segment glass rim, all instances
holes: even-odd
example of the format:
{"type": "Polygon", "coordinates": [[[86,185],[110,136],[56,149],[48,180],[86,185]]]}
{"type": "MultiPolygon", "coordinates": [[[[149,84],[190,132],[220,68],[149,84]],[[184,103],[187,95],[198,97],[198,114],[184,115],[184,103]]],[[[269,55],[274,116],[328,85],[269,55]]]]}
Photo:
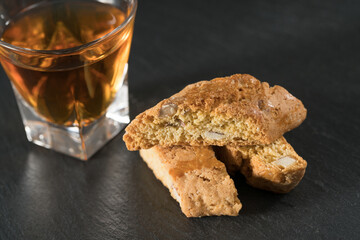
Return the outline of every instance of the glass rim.
{"type": "Polygon", "coordinates": [[[75,53],[90,47],[114,35],[124,28],[124,27],[128,25],[130,21],[134,18],[138,3],[138,0],[130,0],[131,4],[133,5],[129,15],[126,18],[122,23],[113,30],[110,32],[101,37],[87,43],[75,47],[57,50],[38,50],[27,48],[19,47],[6,42],[0,40],[0,47],[4,47],[10,50],[25,53],[31,54],[50,55],[63,55],[75,53]]]}

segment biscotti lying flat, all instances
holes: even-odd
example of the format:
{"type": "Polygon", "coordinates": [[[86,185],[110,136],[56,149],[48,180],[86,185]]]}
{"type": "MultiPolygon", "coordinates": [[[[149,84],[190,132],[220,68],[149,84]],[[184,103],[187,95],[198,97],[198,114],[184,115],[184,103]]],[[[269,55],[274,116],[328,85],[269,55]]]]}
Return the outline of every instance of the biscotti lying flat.
{"type": "Polygon", "coordinates": [[[248,183],[255,187],[279,193],[284,193],[289,191],[297,185],[304,175],[307,164],[294,150],[281,135],[300,125],[306,117],[307,112],[301,101],[293,96],[286,90],[279,86],[269,87],[269,83],[261,82],[248,74],[237,74],[227,77],[214,79],[210,81],[203,81],[189,85],[173,96],[160,102],[155,106],[138,115],[127,127],[123,138],[129,151],[140,150],[140,155],[161,182],[169,189],[171,196],[179,202],[182,212],[188,217],[196,217],[216,215],[237,215],[242,206],[237,196],[237,191],[233,181],[228,174],[240,171],[245,177],[248,183]],[[217,160],[213,148],[217,151],[217,160]]]}
{"type": "Polygon", "coordinates": [[[254,187],[279,193],[286,193],[293,189],[300,181],[304,175],[307,164],[307,162],[298,155],[284,137],[281,137],[274,142],[268,145],[248,146],[243,146],[233,147],[229,146],[218,148],[216,149],[220,160],[222,160],[225,164],[229,173],[233,173],[239,170],[244,175],[248,183],[254,187]]]}
{"type": "Polygon", "coordinates": [[[146,150],[140,150],[140,155],[154,173],[157,178],[169,189],[171,196],[179,202],[182,212],[188,217],[197,217],[215,215],[229,215],[233,216],[237,215],[242,206],[237,196],[237,191],[232,180],[227,173],[224,164],[216,159],[213,150],[209,147],[200,147],[182,146],[164,147],[157,146],[146,150]]]}
{"type": "Polygon", "coordinates": [[[138,115],[126,128],[126,133],[123,138],[129,150],[147,149],[157,145],[166,146],[180,145],[203,146],[213,145],[220,146],[231,146],[269,144],[276,140],[286,132],[300,125],[306,117],[306,110],[300,100],[291,95],[288,91],[279,86],[269,87],[268,83],[262,82],[251,76],[246,74],[237,74],[229,77],[217,78],[210,81],[203,81],[189,85],[173,96],[160,102],[154,107],[138,115]]]}

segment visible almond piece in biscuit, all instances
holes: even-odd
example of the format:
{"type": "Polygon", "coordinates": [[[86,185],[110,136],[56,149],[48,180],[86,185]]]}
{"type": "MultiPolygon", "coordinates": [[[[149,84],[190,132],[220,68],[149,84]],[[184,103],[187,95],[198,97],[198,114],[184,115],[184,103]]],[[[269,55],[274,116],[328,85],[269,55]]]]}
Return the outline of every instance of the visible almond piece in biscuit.
{"type": "Polygon", "coordinates": [[[293,189],[300,181],[304,175],[307,164],[307,162],[298,155],[284,137],[281,137],[273,143],[268,145],[250,146],[226,147],[216,148],[217,154],[220,160],[224,162],[229,173],[233,175],[236,171],[240,171],[245,177],[248,183],[254,187],[279,193],[286,193],[293,189]]]}
{"type": "Polygon", "coordinates": [[[306,110],[301,101],[294,97],[286,90],[279,86],[269,87],[268,83],[260,81],[248,74],[237,74],[229,77],[217,78],[210,81],[203,81],[189,85],[181,91],[169,98],[162,101],[152,108],[140,114],[127,126],[124,140],[129,150],[147,149],[157,145],[166,146],[180,145],[203,146],[213,145],[220,146],[229,146],[269,144],[285,133],[301,124],[306,116],[306,110]]]}
{"type": "Polygon", "coordinates": [[[213,150],[209,147],[174,146],[165,148],[158,146],[145,150],[140,150],[140,155],[154,173],[157,178],[169,189],[171,196],[179,202],[182,212],[188,217],[196,217],[216,215],[225,215],[236,216],[242,206],[237,196],[237,191],[232,180],[226,171],[224,164],[216,159],[213,150]]]}

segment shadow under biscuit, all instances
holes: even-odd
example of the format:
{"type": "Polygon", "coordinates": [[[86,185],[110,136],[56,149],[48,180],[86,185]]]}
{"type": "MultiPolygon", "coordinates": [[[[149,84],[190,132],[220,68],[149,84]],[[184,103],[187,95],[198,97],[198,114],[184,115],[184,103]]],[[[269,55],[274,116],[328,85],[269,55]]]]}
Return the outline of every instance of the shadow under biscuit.
{"type": "Polygon", "coordinates": [[[247,184],[245,178],[242,174],[238,173],[235,176],[231,176],[235,184],[235,186],[238,192],[238,196],[243,206],[238,216],[245,215],[262,214],[272,209],[274,205],[279,204],[286,195],[271,192],[255,188],[247,184]]]}

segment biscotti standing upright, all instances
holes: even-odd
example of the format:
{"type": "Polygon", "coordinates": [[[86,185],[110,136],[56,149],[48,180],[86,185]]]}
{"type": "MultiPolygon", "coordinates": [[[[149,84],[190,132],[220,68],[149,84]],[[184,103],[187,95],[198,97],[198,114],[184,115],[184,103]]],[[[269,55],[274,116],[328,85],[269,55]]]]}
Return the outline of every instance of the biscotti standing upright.
{"type": "Polygon", "coordinates": [[[305,160],[298,155],[284,137],[281,137],[274,142],[268,145],[248,146],[241,146],[233,147],[229,146],[223,147],[219,147],[215,149],[220,160],[224,162],[229,173],[233,174],[239,170],[245,176],[247,183],[254,187],[279,193],[286,193],[293,189],[300,181],[303,178],[307,164],[305,160]]]}
{"type": "Polygon", "coordinates": [[[288,131],[300,125],[306,116],[306,110],[301,101],[294,97],[286,90],[279,86],[269,87],[268,83],[260,81],[248,74],[237,74],[229,77],[217,78],[210,81],[203,81],[189,85],[181,91],[169,98],[162,101],[152,108],[140,114],[127,126],[124,138],[126,145],[129,150],[147,149],[157,145],[165,146],[182,145],[202,146],[213,145],[221,146],[230,145],[234,146],[247,145],[268,144],[274,141],[288,131]]]}
{"type": "Polygon", "coordinates": [[[242,206],[237,196],[237,191],[232,180],[227,173],[224,164],[216,159],[215,155],[211,147],[197,147],[185,146],[163,147],[157,146],[150,149],[144,150],[140,150],[140,155],[147,164],[153,171],[155,176],[169,189],[171,196],[179,202],[182,212],[188,217],[197,217],[215,215],[229,215],[233,216],[237,215],[242,206]]]}

